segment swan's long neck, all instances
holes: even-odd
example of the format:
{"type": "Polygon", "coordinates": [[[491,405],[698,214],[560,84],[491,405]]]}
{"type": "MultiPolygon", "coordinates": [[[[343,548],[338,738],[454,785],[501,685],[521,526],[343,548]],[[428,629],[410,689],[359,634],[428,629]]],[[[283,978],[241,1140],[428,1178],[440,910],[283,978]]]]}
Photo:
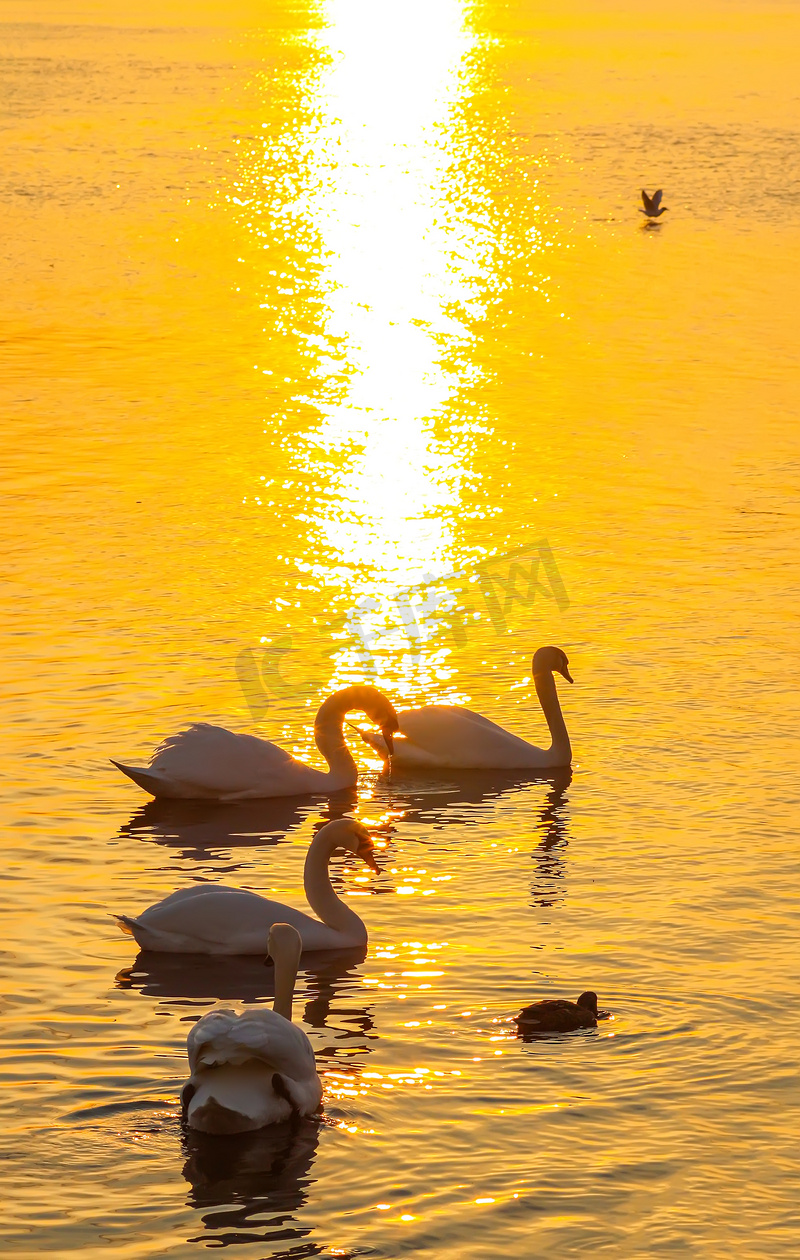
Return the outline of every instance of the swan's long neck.
{"type": "Polygon", "coordinates": [[[336,779],[338,787],[347,787],[357,784],[358,773],[356,764],[346,744],[343,731],[344,717],[350,707],[348,692],[339,692],[324,701],[317,713],[314,726],[314,734],[317,748],[328,764],[331,775],[336,779]]]}
{"type": "Polygon", "coordinates": [[[333,851],[338,845],[336,840],[325,836],[323,828],[315,837],[308,849],[304,870],[304,884],[307,900],[319,919],[328,927],[346,936],[348,943],[365,943],[367,938],[366,927],[358,915],[342,901],[332,887],[329,871],[329,863],[333,851]]]}
{"type": "Polygon", "coordinates": [[[287,956],[282,950],[278,956],[273,958],[275,969],[274,983],[275,991],[273,1006],[273,1010],[288,1020],[292,1021],[292,1008],[297,969],[297,959],[287,956]]]}
{"type": "Polygon", "coordinates": [[[551,753],[558,758],[560,764],[569,764],[571,757],[571,744],[562,712],[552,672],[546,671],[534,675],[535,688],[551,735],[551,753]]]}

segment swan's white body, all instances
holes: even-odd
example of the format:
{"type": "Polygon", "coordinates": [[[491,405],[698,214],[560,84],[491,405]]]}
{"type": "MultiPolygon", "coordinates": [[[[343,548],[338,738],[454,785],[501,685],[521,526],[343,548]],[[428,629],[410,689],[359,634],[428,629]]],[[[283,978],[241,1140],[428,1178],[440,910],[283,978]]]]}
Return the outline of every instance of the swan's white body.
{"type": "Polygon", "coordinates": [[[319,1109],[323,1091],[317,1071],[312,1047],[305,1033],[291,1022],[292,996],[302,944],[298,932],[290,924],[274,923],[268,937],[269,952],[275,965],[275,997],[273,1009],[249,1010],[240,1015],[231,1010],[216,1010],[202,1017],[188,1034],[187,1047],[191,1077],[181,1092],[187,1125],[210,1133],[240,1133],[287,1120],[294,1114],[311,1115],[319,1109]]]}
{"type": "Polygon", "coordinates": [[[238,734],[212,724],[198,723],[164,741],[146,768],[112,762],[129,778],[156,797],[229,801],[332,792],[357,784],[358,768],[343,738],[344,715],[355,708],[364,712],[389,736],[397,727],[397,717],[388,699],[372,686],[355,686],[336,693],[321,704],[315,719],[315,739],[319,750],[329,765],[328,771],[322,771],[296,759],[277,744],[246,734],[238,734]]]}
{"type": "Polygon", "coordinates": [[[366,945],[367,929],[360,917],[338,897],[331,884],[328,866],[332,852],[342,846],[374,865],[372,842],[365,828],[351,819],[340,819],[327,823],[314,837],[307,853],[304,870],[304,887],[308,901],[318,918],[250,891],[207,883],[176,891],[138,916],[116,915],[124,930],[132,934],[141,948],[160,952],[226,955],[265,953],[269,931],[275,922],[287,922],[299,932],[303,950],[324,950],[366,945]]]}
{"type": "MultiPolygon", "coordinates": [[[[533,659],[534,683],[551,736],[551,748],[542,749],[513,734],[479,714],[458,706],[431,706],[399,712],[400,733],[394,741],[392,768],[507,769],[538,769],[568,766],[571,760],[571,747],[553,676],[555,669],[571,682],[566,655],[558,648],[547,647],[538,650],[533,659]]],[[[385,752],[379,737],[362,731],[362,738],[378,751],[385,752]]]]}

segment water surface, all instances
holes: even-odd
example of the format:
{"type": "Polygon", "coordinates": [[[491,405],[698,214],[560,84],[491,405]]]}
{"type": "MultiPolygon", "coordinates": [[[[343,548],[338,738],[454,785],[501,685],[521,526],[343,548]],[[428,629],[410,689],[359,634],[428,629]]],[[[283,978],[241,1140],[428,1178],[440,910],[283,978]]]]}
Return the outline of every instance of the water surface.
{"type": "Polygon", "coordinates": [[[796,1255],[800,1248],[797,1057],[797,482],[797,7],[786,4],[465,3],[143,4],[125,15],[93,0],[2,2],[6,229],[0,244],[6,507],[0,531],[10,589],[2,610],[7,739],[0,760],[4,847],[3,1066],[4,1254],[180,1258],[225,1245],[243,1257],[357,1256],[796,1255]],[[107,760],[145,756],[163,736],[198,718],[260,733],[312,757],[311,721],[320,697],[356,678],[376,681],[399,704],[461,700],[540,743],[547,737],[528,676],[531,652],[545,642],[566,648],[576,682],[560,689],[576,755],[572,776],[385,778],[363,749],[356,810],[386,843],[379,877],[338,859],[335,878],[369,923],[367,955],[304,959],[296,1004],[326,1077],[324,1122],[214,1144],[181,1134],[177,1106],[188,1026],[215,1002],[268,1002],[270,973],[259,963],[140,958],[107,915],[137,910],[193,879],[236,883],[302,904],[302,859],[315,825],[351,800],[152,805],[107,760]],[[523,1002],[589,987],[615,1017],[594,1032],[524,1045],[507,1021],[523,1002]],[[664,187],[668,212],[651,228],[636,213],[640,188],[664,187]]]}

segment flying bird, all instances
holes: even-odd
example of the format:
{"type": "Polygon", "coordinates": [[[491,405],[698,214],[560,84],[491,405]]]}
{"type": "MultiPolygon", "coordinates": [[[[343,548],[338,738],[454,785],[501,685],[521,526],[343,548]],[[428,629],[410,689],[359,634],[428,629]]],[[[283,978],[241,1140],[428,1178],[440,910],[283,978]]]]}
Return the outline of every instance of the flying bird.
{"type": "Polygon", "coordinates": [[[660,206],[662,195],[662,190],[657,190],[651,198],[643,188],[641,195],[644,208],[639,211],[649,218],[657,218],[669,208],[660,206]]]}

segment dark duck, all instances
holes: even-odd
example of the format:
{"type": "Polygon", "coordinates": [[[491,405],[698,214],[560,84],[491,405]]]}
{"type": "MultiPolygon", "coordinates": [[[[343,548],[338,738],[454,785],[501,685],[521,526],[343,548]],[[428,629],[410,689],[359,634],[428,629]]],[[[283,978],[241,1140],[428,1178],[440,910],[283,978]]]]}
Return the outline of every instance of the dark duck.
{"type": "Polygon", "coordinates": [[[596,1027],[599,1019],[607,1018],[609,1013],[598,1011],[597,996],[593,991],[587,991],[578,996],[577,1003],[562,999],[549,999],[536,1002],[522,1009],[515,1018],[520,1034],[529,1034],[567,1032],[596,1027]]]}

